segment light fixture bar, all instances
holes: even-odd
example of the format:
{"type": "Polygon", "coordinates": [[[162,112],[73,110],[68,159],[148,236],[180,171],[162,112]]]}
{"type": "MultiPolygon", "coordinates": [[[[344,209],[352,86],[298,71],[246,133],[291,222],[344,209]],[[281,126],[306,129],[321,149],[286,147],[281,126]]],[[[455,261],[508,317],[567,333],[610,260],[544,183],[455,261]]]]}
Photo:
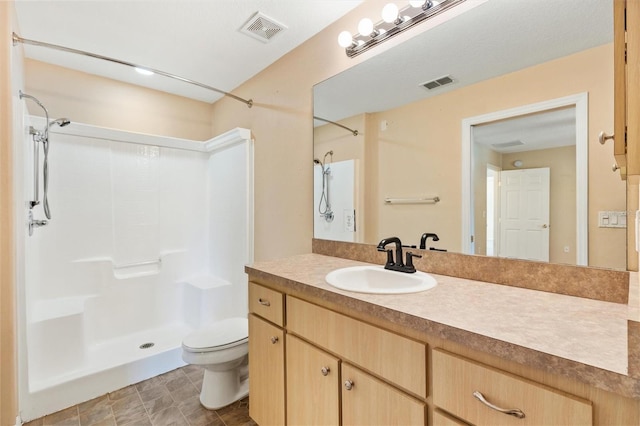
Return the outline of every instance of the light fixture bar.
{"type": "Polygon", "coordinates": [[[429,1],[425,0],[425,6],[416,8],[408,6],[399,11],[397,20],[389,23],[382,20],[374,24],[372,35],[368,35],[356,34],[352,39],[352,45],[345,47],[347,57],[353,57],[358,55],[408,29],[467,0],[443,0],[436,4],[428,7],[429,1]]]}
{"type": "Polygon", "coordinates": [[[26,39],[19,36],[14,32],[13,35],[13,46],[19,43],[48,48],[89,57],[123,65],[148,71],[153,73],[184,82],[209,90],[219,93],[246,104],[250,108],[254,105],[251,99],[247,100],[227,92],[199,82],[172,74],[159,70],[126,61],[67,47],[39,41],[26,39]]]}
{"type": "Polygon", "coordinates": [[[352,133],[354,135],[352,136],[357,136],[359,134],[358,130],[354,130],[339,123],[326,119],[316,116],[312,117],[317,120],[325,122],[342,128],[352,133]]]}

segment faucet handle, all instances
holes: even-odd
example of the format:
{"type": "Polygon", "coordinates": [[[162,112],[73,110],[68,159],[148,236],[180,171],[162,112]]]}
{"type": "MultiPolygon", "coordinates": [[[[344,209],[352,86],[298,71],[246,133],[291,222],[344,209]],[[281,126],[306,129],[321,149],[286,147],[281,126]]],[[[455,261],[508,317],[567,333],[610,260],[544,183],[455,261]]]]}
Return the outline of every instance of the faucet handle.
{"type": "Polygon", "coordinates": [[[377,249],[380,251],[385,251],[387,254],[387,260],[385,266],[386,269],[393,266],[394,264],[393,254],[393,250],[389,249],[387,250],[383,250],[377,249]]]}
{"type": "Polygon", "coordinates": [[[407,252],[406,255],[406,264],[405,266],[409,272],[415,272],[416,270],[413,264],[413,259],[414,257],[418,258],[422,258],[422,255],[418,255],[411,252],[407,252]]]}

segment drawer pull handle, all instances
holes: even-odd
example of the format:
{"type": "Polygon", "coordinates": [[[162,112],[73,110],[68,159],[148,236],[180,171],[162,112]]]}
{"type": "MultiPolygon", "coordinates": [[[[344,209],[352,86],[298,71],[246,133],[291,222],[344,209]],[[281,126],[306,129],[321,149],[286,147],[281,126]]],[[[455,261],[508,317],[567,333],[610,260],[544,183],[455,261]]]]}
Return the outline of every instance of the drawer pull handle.
{"type": "Polygon", "coordinates": [[[270,338],[272,344],[276,344],[279,340],[280,339],[276,336],[274,336],[270,338]]]}
{"type": "Polygon", "coordinates": [[[521,410],[517,409],[504,409],[496,406],[487,401],[482,394],[478,391],[474,391],[473,396],[490,408],[505,414],[513,416],[517,418],[521,419],[525,418],[525,414],[521,410]]]}
{"type": "Polygon", "coordinates": [[[270,306],[270,302],[267,300],[260,298],[258,300],[261,305],[266,306],[270,306]]]}
{"type": "Polygon", "coordinates": [[[330,370],[330,368],[325,366],[321,368],[321,372],[323,376],[327,376],[329,374],[330,370]]]}
{"type": "Polygon", "coordinates": [[[346,380],[344,383],[345,388],[349,391],[352,390],[352,389],[354,385],[353,381],[349,380],[346,380]]]}

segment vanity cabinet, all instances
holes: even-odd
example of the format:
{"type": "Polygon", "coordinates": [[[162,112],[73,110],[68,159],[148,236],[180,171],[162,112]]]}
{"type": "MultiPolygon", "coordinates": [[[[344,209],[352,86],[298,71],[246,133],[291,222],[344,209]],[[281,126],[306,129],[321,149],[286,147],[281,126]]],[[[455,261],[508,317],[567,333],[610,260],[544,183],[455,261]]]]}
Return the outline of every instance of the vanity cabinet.
{"type": "Polygon", "coordinates": [[[435,348],[432,352],[433,384],[433,399],[434,405],[472,424],[481,425],[589,425],[593,423],[592,414],[593,408],[590,402],[478,363],[435,348]]]}
{"type": "Polygon", "coordinates": [[[386,425],[390,424],[409,425],[425,425],[426,415],[426,403],[411,394],[426,398],[426,348],[424,344],[337,313],[288,295],[286,299],[287,339],[287,425],[341,424],[346,425],[386,425]],[[326,411],[320,414],[318,409],[307,406],[322,394],[318,402],[326,411]],[[320,373],[330,366],[328,374],[324,376],[320,373]],[[320,421],[321,416],[329,416],[325,421],[320,421]],[[340,410],[343,416],[340,424],[340,410]]]}
{"type": "Polygon", "coordinates": [[[285,341],[284,331],[281,327],[283,323],[283,294],[252,283],[249,283],[249,361],[250,415],[259,425],[285,425],[285,351],[284,347],[285,341]]]}
{"type": "Polygon", "coordinates": [[[571,425],[640,424],[640,402],[556,375],[534,369],[454,343],[440,337],[421,333],[419,322],[410,328],[398,327],[392,319],[378,317],[369,302],[350,312],[349,303],[364,303],[354,299],[344,304],[336,305],[326,301],[324,294],[311,291],[309,297],[297,287],[291,290],[285,285],[263,281],[250,283],[249,350],[250,382],[250,416],[260,425],[433,425],[437,426],[492,425],[571,425]],[[525,417],[520,418],[497,411],[473,396],[477,390],[487,402],[500,408],[521,410],[525,417]]]}

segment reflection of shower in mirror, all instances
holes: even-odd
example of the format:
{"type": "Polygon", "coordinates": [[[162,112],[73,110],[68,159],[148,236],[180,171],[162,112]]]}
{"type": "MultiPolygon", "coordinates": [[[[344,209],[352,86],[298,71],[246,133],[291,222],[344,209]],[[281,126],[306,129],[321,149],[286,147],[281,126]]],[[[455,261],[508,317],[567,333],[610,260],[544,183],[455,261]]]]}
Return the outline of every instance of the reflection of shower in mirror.
{"type": "Polygon", "coordinates": [[[318,158],[314,159],[314,164],[320,165],[322,172],[322,191],[318,207],[318,211],[321,217],[323,217],[325,221],[329,223],[334,220],[334,214],[331,209],[329,185],[329,177],[331,173],[330,164],[333,160],[333,152],[332,150],[325,153],[322,162],[318,158]],[[330,162],[326,163],[327,156],[330,156],[330,162]]]}

